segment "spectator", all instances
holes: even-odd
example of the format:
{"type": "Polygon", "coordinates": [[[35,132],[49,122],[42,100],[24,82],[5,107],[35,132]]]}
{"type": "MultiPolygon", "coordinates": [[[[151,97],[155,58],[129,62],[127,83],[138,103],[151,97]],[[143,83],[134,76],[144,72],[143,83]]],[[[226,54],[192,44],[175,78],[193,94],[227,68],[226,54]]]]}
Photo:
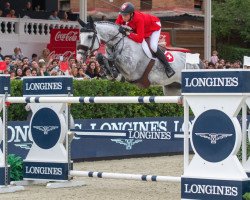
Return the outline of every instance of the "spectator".
{"type": "Polygon", "coordinates": [[[39,60],[42,59],[43,59],[46,64],[47,65],[48,65],[51,59],[50,52],[51,51],[47,48],[44,48],[40,57],[39,56],[39,60]]]}
{"type": "Polygon", "coordinates": [[[34,70],[32,69],[39,70],[39,66],[37,62],[36,61],[32,61],[31,64],[31,69],[34,70]]]}
{"type": "Polygon", "coordinates": [[[40,11],[41,6],[39,5],[38,4],[35,8],[35,11],[40,11]]]}
{"type": "Polygon", "coordinates": [[[33,10],[32,5],[32,4],[29,0],[26,4],[26,6],[24,10],[27,11],[32,11],[33,10]]]}
{"type": "Polygon", "coordinates": [[[23,58],[23,57],[22,53],[21,48],[17,47],[14,49],[14,54],[12,56],[12,60],[22,60],[23,58]]]}
{"type": "Polygon", "coordinates": [[[79,68],[78,71],[78,77],[81,78],[86,79],[90,79],[90,78],[85,72],[83,68],[79,68]]]}
{"type": "Polygon", "coordinates": [[[235,61],[233,64],[232,68],[237,69],[241,68],[241,65],[239,61],[235,61]]]}
{"type": "Polygon", "coordinates": [[[37,76],[37,70],[36,69],[32,69],[31,72],[31,76],[37,76]]]}
{"type": "Polygon", "coordinates": [[[25,66],[23,69],[23,76],[31,76],[31,69],[29,67],[25,66]]]}
{"type": "Polygon", "coordinates": [[[9,14],[6,15],[6,17],[11,18],[16,18],[15,14],[15,10],[13,9],[11,9],[9,13],[9,14]]]}
{"type": "Polygon", "coordinates": [[[36,54],[32,54],[31,61],[31,62],[34,61],[38,62],[38,55],[36,54]]]}
{"type": "Polygon", "coordinates": [[[20,60],[16,60],[16,68],[22,68],[23,64],[24,63],[20,60]]]}
{"type": "Polygon", "coordinates": [[[50,65],[48,69],[50,73],[50,75],[55,74],[55,72],[58,73],[60,68],[59,69],[58,61],[59,60],[56,59],[52,60],[52,64],[50,65]]]}
{"type": "Polygon", "coordinates": [[[91,61],[88,66],[88,68],[86,72],[87,75],[91,78],[96,78],[100,77],[99,72],[99,70],[96,65],[96,63],[97,62],[91,61]]]}
{"type": "Polygon", "coordinates": [[[0,48],[0,60],[3,61],[4,59],[4,57],[1,52],[2,50],[1,46],[0,48]]]}
{"type": "Polygon", "coordinates": [[[58,16],[58,12],[56,11],[52,11],[51,15],[49,16],[49,20],[60,20],[60,18],[58,16]]]}
{"type": "Polygon", "coordinates": [[[218,52],[217,51],[213,51],[212,54],[212,56],[210,62],[212,62],[214,64],[218,62],[219,60],[218,56],[218,52]]]}
{"type": "Polygon", "coordinates": [[[213,62],[209,62],[208,64],[208,68],[206,69],[215,69],[215,64],[214,66],[213,62]]]}
{"type": "Polygon", "coordinates": [[[9,72],[10,76],[10,78],[11,80],[16,79],[16,72],[14,70],[9,72]]]}
{"type": "Polygon", "coordinates": [[[48,73],[46,64],[45,60],[41,59],[40,59],[38,63],[39,67],[38,75],[43,76],[48,76],[51,74],[48,73]]]}
{"type": "Polygon", "coordinates": [[[23,57],[22,61],[23,63],[23,67],[25,65],[29,66],[29,61],[28,57],[23,57]]]}
{"type": "Polygon", "coordinates": [[[10,9],[11,6],[9,2],[6,2],[4,6],[3,15],[4,16],[8,16],[6,15],[10,14],[11,7],[10,9]]]}
{"type": "Polygon", "coordinates": [[[227,69],[231,68],[231,64],[228,60],[225,65],[225,69],[227,69]]]}
{"type": "Polygon", "coordinates": [[[78,73],[78,68],[76,67],[72,67],[72,71],[71,69],[72,73],[72,76],[75,78],[77,78],[79,74],[78,73]]]}
{"type": "Polygon", "coordinates": [[[67,12],[65,11],[63,14],[63,16],[62,21],[67,22],[69,21],[67,12]]]}
{"type": "Polygon", "coordinates": [[[16,73],[16,79],[21,79],[22,75],[23,77],[23,72],[22,68],[17,68],[16,73]]]}
{"type": "Polygon", "coordinates": [[[0,10],[0,17],[4,17],[3,14],[3,10],[1,8],[0,10]]]}
{"type": "Polygon", "coordinates": [[[4,55],[4,60],[6,63],[8,71],[10,68],[11,60],[11,56],[7,55],[5,57],[4,55]]]}
{"type": "Polygon", "coordinates": [[[87,65],[84,61],[84,63],[82,63],[81,68],[83,69],[84,73],[87,71],[87,65]]]}
{"type": "Polygon", "coordinates": [[[14,71],[17,67],[17,61],[16,60],[12,60],[9,65],[8,70],[10,71],[14,71]]]}

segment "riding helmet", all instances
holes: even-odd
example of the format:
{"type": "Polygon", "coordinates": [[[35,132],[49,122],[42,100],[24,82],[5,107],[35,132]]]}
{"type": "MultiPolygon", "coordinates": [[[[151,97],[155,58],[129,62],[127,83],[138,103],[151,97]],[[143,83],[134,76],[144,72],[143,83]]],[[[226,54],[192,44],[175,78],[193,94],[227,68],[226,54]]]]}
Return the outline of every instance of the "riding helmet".
{"type": "Polygon", "coordinates": [[[120,14],[130,14],[134,12],[135,8],[133,4],[129,2],[127,2],[123,4],[120,8],[120,14]]]}

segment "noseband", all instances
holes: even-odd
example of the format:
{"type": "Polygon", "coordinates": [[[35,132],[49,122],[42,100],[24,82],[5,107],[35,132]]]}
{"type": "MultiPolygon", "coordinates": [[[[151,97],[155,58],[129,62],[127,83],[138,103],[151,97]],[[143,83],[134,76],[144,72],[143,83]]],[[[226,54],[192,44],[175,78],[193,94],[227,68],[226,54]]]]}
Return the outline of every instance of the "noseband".
{"type": "MultiPolygon", "coordinates": [[[[87,57],[91,55],[92,53],[100,48],[100,41],[97,36],[97,31],[94,29],[89,29],[87,30],[82,31],[85,32],[93,32],[93,38],[91,44],[91,46],[90,47],[83,45],[78,45],[77,50],[80,52],[77,52],[87,57]],[[98,48],[94,49],[93,48],[96,40],[97,38],[98,44],[98,48]],[[85,51],[85,53],[81,52],[81,50],[85,51]]],[[[117,38],[117,37],[120,33],[118,30],[118,33],[112,37],[112,38],[107,41],[103,41],[102,39],[102,42],[106,45],[110,44],[108,43],[110,42],[117,38]]],[[[114,49],[115,49],[122,39],[123,39],[123,41],[125,36],[121,36],[123,37],[114,45],[113,44],[114,49]]]]}

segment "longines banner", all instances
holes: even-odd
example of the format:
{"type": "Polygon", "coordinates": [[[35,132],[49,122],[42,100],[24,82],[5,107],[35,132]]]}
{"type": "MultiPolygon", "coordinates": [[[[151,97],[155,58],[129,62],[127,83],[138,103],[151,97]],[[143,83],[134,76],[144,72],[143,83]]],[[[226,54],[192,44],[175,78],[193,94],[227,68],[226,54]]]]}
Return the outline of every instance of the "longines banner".
{"type": "MultiPolygon", "coordinates": [[[[104,119],[75,120],[75,129],[84,129],[116,130],[128,130],[129,134],[129,139],[83,139],[75,135],[72,145],[72,159],[80,159],[104,157],[122,156],[137,155],[152,154],[175,153],[179,153],[183,151],[183,139],[179,137],[183,134],[182,130],[183,126],[183,118],[179,117],[162,117],[158,118],[138,118],[104,119]]],[[[17,121],[15,122],[9,122],[8,127],[8,135],[9,153],[15,154],[25,158],[32,144],[29,132],[29,121],[17,121]]]]}

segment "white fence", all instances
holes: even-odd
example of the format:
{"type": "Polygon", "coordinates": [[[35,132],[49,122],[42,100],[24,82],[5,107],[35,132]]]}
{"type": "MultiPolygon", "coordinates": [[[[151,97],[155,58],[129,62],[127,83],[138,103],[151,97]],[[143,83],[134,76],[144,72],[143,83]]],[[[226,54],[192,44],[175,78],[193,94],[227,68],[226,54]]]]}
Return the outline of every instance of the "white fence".
{"type": "Polygon", "coordinates": [[[21,48],[25,56],[31,56],[32,53],[40,54],[42,49],[49,43],[50,37],[50,28],[78,28],[78,22],[74,21],[65,22],[61,21],[53,20],[31,19],[23,18],[6,18],[0,17],[0,32],[1,36],[0,38],[0,42],[2,49],[2,54],[5,55],[9,54],[13,54],[13,49],[17,46],[21,48]]]}

